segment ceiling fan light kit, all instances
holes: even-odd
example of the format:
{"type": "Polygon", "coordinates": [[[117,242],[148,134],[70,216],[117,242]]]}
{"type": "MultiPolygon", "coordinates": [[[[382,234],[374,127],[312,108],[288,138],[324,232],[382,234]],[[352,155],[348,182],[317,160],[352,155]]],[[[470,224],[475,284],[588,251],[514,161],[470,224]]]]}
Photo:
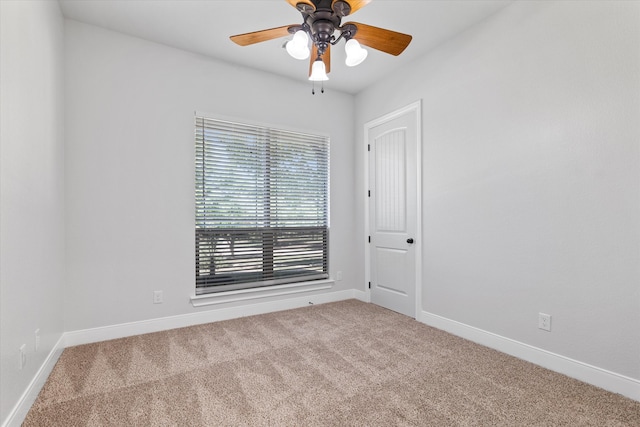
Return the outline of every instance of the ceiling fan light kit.
{"type": "Polygon", "coordinates": [[[288,41],[285,46],[289,55],[296,59],[302,60],[310,58],[309,81],[327,81],[330,70],[330,47],[345,38],[346,65],[352,67],[362,63],[369,53],[362,45],[396,56],[403,52],[413,38],[409,35],[355,22],[341,23],[343,17],[350,15],[369,3],[372,0],[285,0],[302,14],[302,24],[296,24],[232,36],[229,38],[235,43],[244,46],[293,34],[292,40],[288,41]],[[311,49],[308,47],[311,40],[311,49]]]}

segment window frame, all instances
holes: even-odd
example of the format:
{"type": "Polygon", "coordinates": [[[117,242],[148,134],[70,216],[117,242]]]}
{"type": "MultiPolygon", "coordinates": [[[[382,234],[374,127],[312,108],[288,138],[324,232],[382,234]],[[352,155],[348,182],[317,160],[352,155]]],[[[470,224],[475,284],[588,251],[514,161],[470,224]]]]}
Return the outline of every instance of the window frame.
{"type": "MultiPolygon", "coordinates": [[[[196,111],[194,119],[194,135],[196,154],[196,160],[194,164],[196,168],[194,175],[196,180],[195,187],[196,204],[195,220],[195,238],[196,274],[195,295],[192,299],[194,306],[203,304],[193,302],[214,296],[235,295],[240,299],[246,299],[245,293],[260,293],[265,295],[286,294],[307,291],[303,289],[295,290],[299,287],[304,287],[310,290],[325,289],[327,284],[331,286],[333,282],[329,277],[329,259],[330,247],[329,243],[330,227],[330,136],[324,133],[313,131],[307,131],[269,124],[253,122],[248,120],[227,117],[215,114],[202,113],[196,111]],[[205,147],[199,148],[198,144],[205,144],[203,135],[202,142],[198,142],[199,119],[223,122],[235,125],[260,128],[270,134],[263,143],[274,145],[283,144],[282,142],[271,142],[272,134],[280,132],[291,134],[297,134],[322,140],[324,145],[322,149],[325,156],[324,188],[321,194],[324,199],[324,225],[311,227],[307,226],[297,227],[303,230],[314,230],[323,233],[322,248],[322,272],[300,276],[245,282],[239,284],[227,283],[217,285],[209,283],[198,287],[198,269],[200,258],[198,243],[201,236],[215,230],[225,233],[232,230],[224,230],[220,227],[204,228],[198,226],[198,151],[202,149],[204,157],[205,147]]],[[[257,227],[262,233],[271,235],[283,232],[290,232],[294,227],[263,227],[257,227]]],[[[273,254],[273,246],[262,245],[263,255],[267,258],[273,254]]],[[[236,227],[233,232],[242,232],[242,228],[236,227]]],[[[270,264],[266,260],[263,266],[263,275],[265,267],[270,264]]],[[[296,145],[290,143],[289,147],[296,145]]],[[[267,151],[274,149],[270,147],[267,151]]],[[[250,230],[256,232],[254,228],[250,230]]],[[[235,273],[239,275],[244,273],[235,273]]]]}

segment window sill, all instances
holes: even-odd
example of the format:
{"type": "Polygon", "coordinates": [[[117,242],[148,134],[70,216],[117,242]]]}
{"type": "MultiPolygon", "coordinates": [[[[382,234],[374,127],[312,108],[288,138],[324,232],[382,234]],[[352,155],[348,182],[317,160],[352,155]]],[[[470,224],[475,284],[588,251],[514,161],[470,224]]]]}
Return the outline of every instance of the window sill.
{"type": "Polygon", "coordinates": [[[191,298],[191,303],[194,307],[198,307],[212,305],[263,298],[278,296],[329,289],[335,284],[334,280],[328,279],[326,280],[320,280],[279,285],[266,287],[238,290],[215,293],[193,296],[191,298]]]}

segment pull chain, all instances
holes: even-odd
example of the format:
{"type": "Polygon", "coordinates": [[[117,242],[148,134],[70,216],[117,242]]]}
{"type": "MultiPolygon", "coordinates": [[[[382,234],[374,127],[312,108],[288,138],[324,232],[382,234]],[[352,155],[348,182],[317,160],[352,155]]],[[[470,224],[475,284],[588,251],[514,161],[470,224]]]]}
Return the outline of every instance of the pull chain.
{"type": "MultiPolygon", "coordinates": [[[[315,81],[313,81],[312,84],[312,95],[315,95],[315,81]]],[[[324,83],[322,80],[321,85],[321,93],[324,93],[324,83]]]]}

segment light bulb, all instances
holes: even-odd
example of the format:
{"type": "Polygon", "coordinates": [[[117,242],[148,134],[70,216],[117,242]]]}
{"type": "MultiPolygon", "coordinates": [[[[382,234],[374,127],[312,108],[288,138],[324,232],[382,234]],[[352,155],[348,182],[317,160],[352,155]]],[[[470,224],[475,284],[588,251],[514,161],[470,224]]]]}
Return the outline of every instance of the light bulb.
{"type": "Polygon", "coordinates": [[[286,47],[287,52],[294,58],[299,60],[303,60],[309,58],[310,54],[310,50],[308,46],[308,36],[304,30],[298,30],[291,41],[287,42],[286,47]]]}
{"type": "Polygon", "coordinates": [[[321,58],[317,58],[314,62],[312,66],[312,72],[309,78],[310,81],[325,81],[329,80],[328,75],[327,77],[325,65],[321,58]]]}
{"type": "Polygon", "coordinates": [[[345,47],[345,51],[347,56],[345,61],[346,65],[351,67],[358,65],[363,62],[366,58],[368,54],[367,50],[363,49],[358,41],[354,39],[351,39],[346,42],[345,47]]]}

